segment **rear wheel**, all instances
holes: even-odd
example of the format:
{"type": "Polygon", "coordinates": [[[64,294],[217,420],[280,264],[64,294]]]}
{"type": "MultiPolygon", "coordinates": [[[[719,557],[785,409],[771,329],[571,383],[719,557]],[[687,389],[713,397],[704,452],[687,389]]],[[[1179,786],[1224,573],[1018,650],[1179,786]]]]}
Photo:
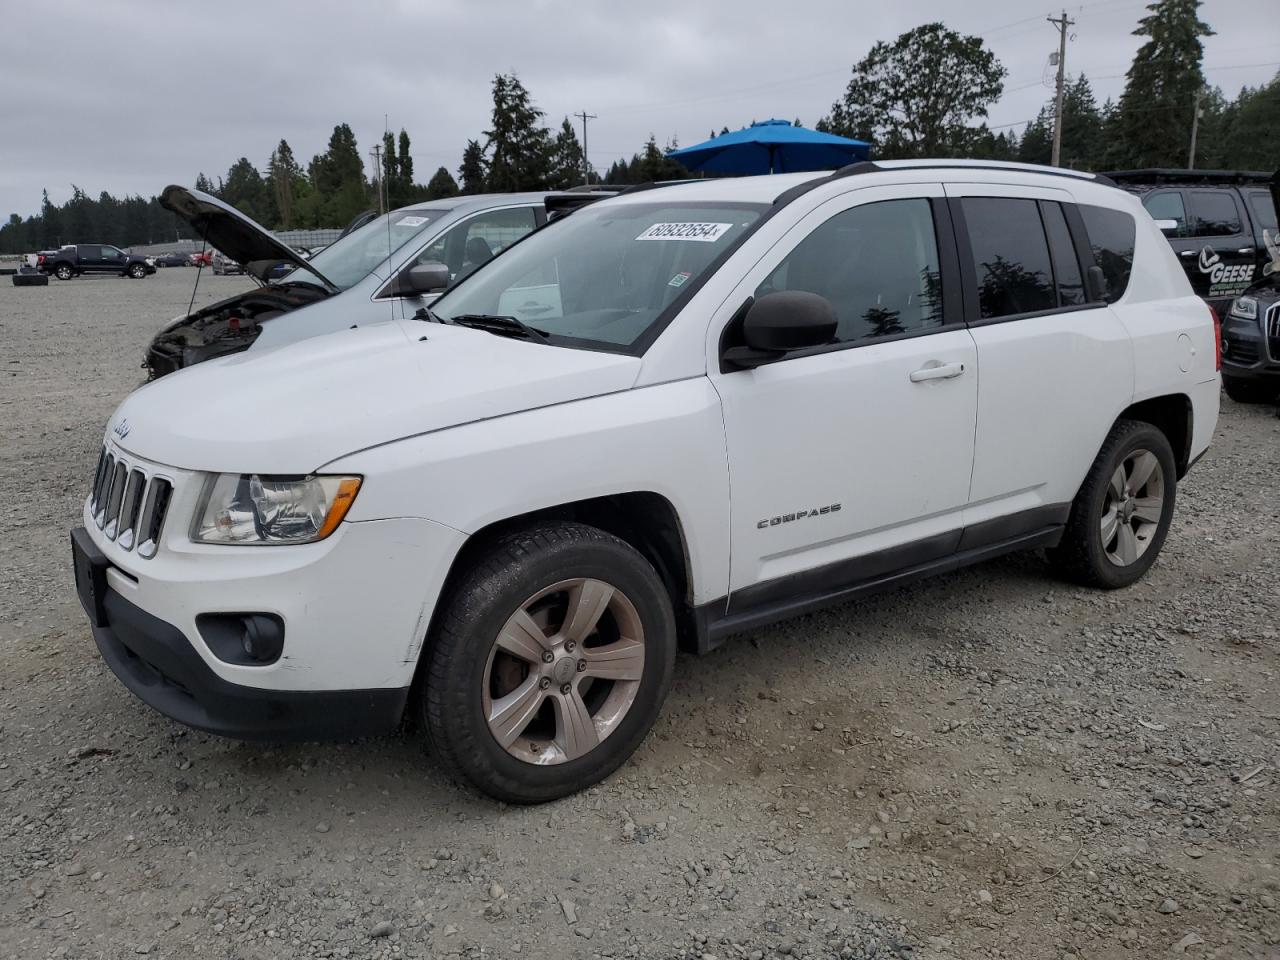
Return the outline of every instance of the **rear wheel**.
{"type": "Polygon", "coordinates": [[[1266,403],[1275,401],[1280,395],[1280,381],[1268,380],[1254,380],[1237,378],[1224,375],[1222,379],[1224,389],[1228,397],[1237,403],[1248,404],[1266,403]]]}
{"type": "Polygon", "coordinates": [[[1088,585],[1111,589],[1127,586],[1139,580],[1153,564],[1166,537],[1173,513],[1176,493],[1176,465],[1168,439],[1158,428],[1145,422],[1124,420],[1118,422],[1105,442],[1074,501],[1061,543],[1049,552],[1052,564],[1069,578],[1088,585]]]}
{"type": "Polygon", "coordinates": [[[671,682],[676,646],[675,624],[670,599],[654,568],[630,545],[600,530],[575,522],[531,528],[499,539],[462,578],[435,624],[420,704],[428,735],[443,765],[489,795],[513,803],[542,803],[580,790],[608,776],[630,756],[653,725],[671,682]]]}
{"type": "Polygon", "coordinates": [[[64,281],[69,280],[73,277],[74,272],[70,265],[66,264],[60,264],[54,269],[54,274],[58,279],[64,281]]]}

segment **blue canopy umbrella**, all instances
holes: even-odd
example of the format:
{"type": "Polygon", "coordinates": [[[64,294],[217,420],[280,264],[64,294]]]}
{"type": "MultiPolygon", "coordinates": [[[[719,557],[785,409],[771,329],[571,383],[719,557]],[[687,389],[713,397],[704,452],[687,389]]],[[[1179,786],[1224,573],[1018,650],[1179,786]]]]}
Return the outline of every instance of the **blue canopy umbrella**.
{"type": "Polygon", "coordinates": [[[870,144],[864,141],[836,136],[793,125],[786,120],[769,119],[692,146],[671,151],[666,155],[680,162],[691,171],[722,174],[760,174],[810,171],[836,168],[855,161],[869,159],[870,144]]]}

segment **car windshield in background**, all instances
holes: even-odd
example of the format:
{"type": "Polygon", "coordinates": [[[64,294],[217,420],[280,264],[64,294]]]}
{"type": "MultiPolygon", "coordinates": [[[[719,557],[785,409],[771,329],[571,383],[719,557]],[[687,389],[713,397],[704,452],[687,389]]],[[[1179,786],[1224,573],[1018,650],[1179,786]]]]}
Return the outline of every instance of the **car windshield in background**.
{"type": "MultiPolygon", "coordinates": [[[[328,279],[344,291],[362,280],[387,259],[389,255],[422,234],[436,221],[449,212],[445,209],[410,209],[396,211],[378,218],[320,250],[308,260],[328,279]]],[[[321,286],[321,281],[307,269],[300,267],[283,278],[284,282],[306,282],[321,286]]]]}
{"type": "Polygon", "coordinates": [[[628,350],[637,344],[670,306],[722,253],[732,248],[765,209],[765,205],[744,203],[701,204],[671,202],[604,204],[583,209],[548,228],[530,235],[433,305],[433,312],[445,321],[470,315],[511,317],[555,338],[552,342],[628,350]]]}

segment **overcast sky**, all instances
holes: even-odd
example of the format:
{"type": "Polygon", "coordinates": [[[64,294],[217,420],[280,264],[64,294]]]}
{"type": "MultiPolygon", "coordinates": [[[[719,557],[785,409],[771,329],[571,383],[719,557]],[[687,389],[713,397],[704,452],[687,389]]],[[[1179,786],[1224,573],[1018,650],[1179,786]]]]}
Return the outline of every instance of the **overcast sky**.
{"type": "MultiPolygon", "coordinates": [[[[217,178],[241,155],[261,168],[281,136],[303,164],[324,148],[335,123],[350,123],[366,156],[387,123],[411,133],[416,177],[424,183],[440,164],[455,174],[467,138],[481,138],[489,117],[491,77],[497,72],[517,72],[552,126],[578,110],[599,115],[589,126],[589,159],[599,169],[639,149],[649,134],[689,146],[716,130],[774,116],[813,124],[843,91],[851,66],[876,42],[938,18],[955,30],[982,35],[1008,70],[1004,96],[991,110],[991,126],[1023,125],[1050,94],[1048,56],[1058,42],[1039,0],[896,0],[872,3],[867,0],[729,0],[574,3],[549,0],[465,0],[330,2],[153,2],[100,0],[64,5],[56,17],[10,9],[0,22],[0,217],[37,212],[43,187],[57,203],[69,198],[73,182],[90,193],[155,195],[169,182],[192,183],[199,170],[217,178]]],[[[1280,61],[1280,23],[1274,0],[1206,0],[1201,14],[1218,33],[1206,41],[1206,77],[1229,95],[1273,77],[1280,61]]],[[[1076,22],[1067,56],[1068,74],[1086,72],[1100,98],[1117,97],[1139,39],[1130,35],[1145,6],[1142,0],[1096,0],[1066,7],[1076,22]]]]}

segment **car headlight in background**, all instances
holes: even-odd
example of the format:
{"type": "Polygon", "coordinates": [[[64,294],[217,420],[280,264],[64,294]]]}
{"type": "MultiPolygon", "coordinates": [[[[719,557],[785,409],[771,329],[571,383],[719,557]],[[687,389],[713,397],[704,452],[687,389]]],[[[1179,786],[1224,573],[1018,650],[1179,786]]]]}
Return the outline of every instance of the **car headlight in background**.
{"type": "Polygon", "coordinates": [[[1244,319],[1253,320],[1257,320],[1258,312],[1257,302],[1255,298],[1247,296],[1242,296],[1236,298],[1233,302],[1229,312],[1231,316],[1244,319]]]}
{"type": "Polygon", "coordinates": [[[216,474],[208,480],[192,529],[192,539],[202,543],[262,545],[311,543],[328,537],[344,519],[362,483],[359,476],[325,476],[289,477],[236,474],[216,474]]]}

